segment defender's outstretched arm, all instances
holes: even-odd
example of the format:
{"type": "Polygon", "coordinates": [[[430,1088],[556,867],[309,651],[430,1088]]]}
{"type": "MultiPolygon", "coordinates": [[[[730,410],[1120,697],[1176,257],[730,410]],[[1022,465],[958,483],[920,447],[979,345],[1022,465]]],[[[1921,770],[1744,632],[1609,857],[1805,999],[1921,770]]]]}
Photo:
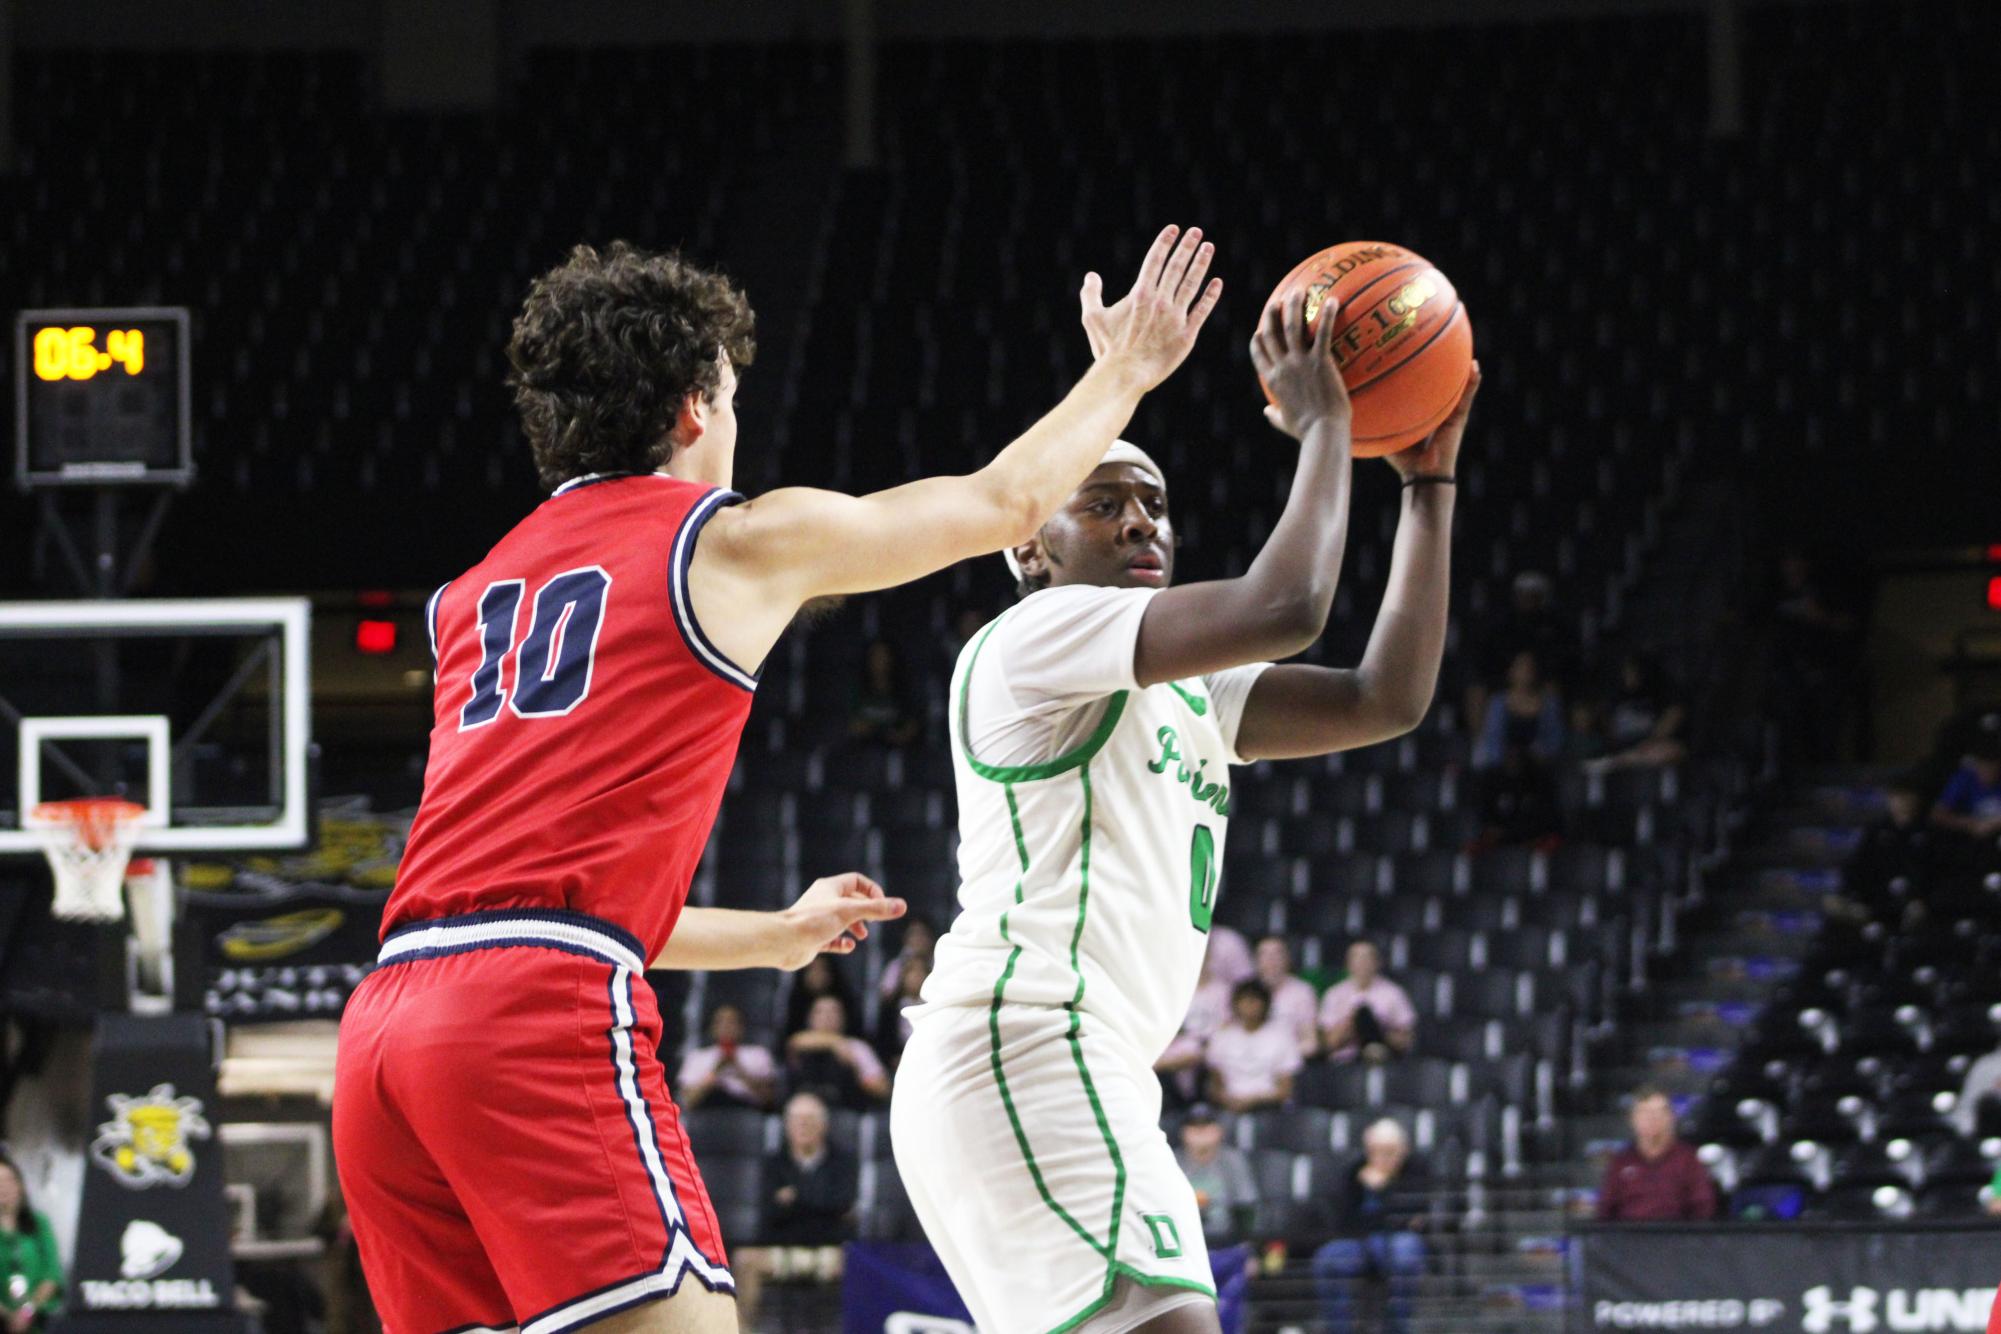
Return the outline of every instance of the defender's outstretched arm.
{"type": "Polygon", "coordinates": [[[1205,281],[1214,251],[1195,228],[1182,235],[1172,226],[1157,236],[1127,297],[1106,308],[1097,275],[1087,275],[1081,294],[1084,324],[1105,351],[1063,401],[976,473],[929,478],[861,497],[807,488],[784,488],[717,514],[697,547],[689,577],[696,613],[722,652],[738,663],[760,663],[799,607],[814,598],[889,588],[1026,540],[1092,470],[1129,420],[1140,399],[1182,364],[1221,293],[1221,279],[1205,281]]]}

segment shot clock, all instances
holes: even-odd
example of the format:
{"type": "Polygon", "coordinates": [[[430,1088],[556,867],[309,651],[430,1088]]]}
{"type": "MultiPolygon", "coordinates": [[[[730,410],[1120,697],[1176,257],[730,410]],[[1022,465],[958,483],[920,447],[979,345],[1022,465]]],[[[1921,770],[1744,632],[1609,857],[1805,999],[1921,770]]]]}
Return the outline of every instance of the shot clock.
{"type": "Polygon", "coordinates": [[[188,311],[184,308],[23,310],[15,321],[16,478],[23,489],[59,485],[184,484],[191,479],[188,311]]]}

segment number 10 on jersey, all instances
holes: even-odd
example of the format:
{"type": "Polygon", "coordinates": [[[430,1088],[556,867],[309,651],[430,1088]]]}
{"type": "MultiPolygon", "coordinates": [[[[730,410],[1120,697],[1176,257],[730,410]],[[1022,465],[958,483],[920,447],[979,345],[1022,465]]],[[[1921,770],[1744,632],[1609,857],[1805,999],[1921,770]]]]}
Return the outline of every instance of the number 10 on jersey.
{"type": "Polygon", "coordinates": [[[503,704],[521,719],[567,716],[588,696],[611,578],[601,566],[591,566],[554,575],[535,594],[526,635],[515,652],[517,624],[526,589],[523,579],[497,581],[487,586],[478,602],[481,661],[469,680],[473,693],[461,711],[461,732],[486,725],[499,716],[503,704]],[[512,657],[511,685],[506,667],[512,657]]]}

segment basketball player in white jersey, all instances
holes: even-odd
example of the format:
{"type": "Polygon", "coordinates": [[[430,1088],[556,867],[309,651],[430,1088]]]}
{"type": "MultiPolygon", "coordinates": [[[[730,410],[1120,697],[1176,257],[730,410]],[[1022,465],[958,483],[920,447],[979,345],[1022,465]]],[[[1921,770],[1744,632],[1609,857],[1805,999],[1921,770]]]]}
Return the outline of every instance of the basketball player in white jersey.
{"type": "Polygon", "coordinates": [[[1121,441],[1033,540],[1008,555],[1026,596],[968,643],[953,674],[950,721],[960,814],[960,915],[940,942],[898,1076],[891,1118],[896,1159],[920,1219],[984,1334],[1055,1331],[1215,1334],[1219,1327],[1199,1208],[1159,1126],[1160,1088],[1152,1068],[1190,1005],[1216,900],[1235,764],[1315,755],[1382,742],[1414,728],[1429,707],[1445,638],[1455,459],[1479,379],[1476,367],[1455,411],[1430,439],[1388,460],[1405,482],[1388,589],[1363,661],[1352,671],[1270,663],[1303,651],[1324,632],[1346,543],[1351,473],[1350,402],[1329,353],[1330,316],[1310,336],[1298,294],[1266,309],[1250,350],[1276,401],[1271,420],[1299,440],[1302,454],[1286,510],[1249,571],[1237,578],[1172,588],[1175,542],[1164,473],[1142,450],[1121,441]]]}

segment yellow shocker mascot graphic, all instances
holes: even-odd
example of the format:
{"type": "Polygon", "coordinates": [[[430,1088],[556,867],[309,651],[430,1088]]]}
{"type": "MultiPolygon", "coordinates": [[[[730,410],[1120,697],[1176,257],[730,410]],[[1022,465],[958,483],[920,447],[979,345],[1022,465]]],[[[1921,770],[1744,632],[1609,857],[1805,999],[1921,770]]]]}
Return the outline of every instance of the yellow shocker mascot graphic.
{"type": "Polygon", "coordinates": [[[196,1162],[188,1141],[210,1138],[212,1130],[202,1114],[202,1101],[192,1097],[175,1097],[172,1084],[160,1084],[142,1098],[113,1093],[107,1100],[113,1119],[100,1124],[90,1150],[91,1158],[127,1188],[144,1189],[163,1184],[183,1188],[192,1178],[196,1162]]]}

